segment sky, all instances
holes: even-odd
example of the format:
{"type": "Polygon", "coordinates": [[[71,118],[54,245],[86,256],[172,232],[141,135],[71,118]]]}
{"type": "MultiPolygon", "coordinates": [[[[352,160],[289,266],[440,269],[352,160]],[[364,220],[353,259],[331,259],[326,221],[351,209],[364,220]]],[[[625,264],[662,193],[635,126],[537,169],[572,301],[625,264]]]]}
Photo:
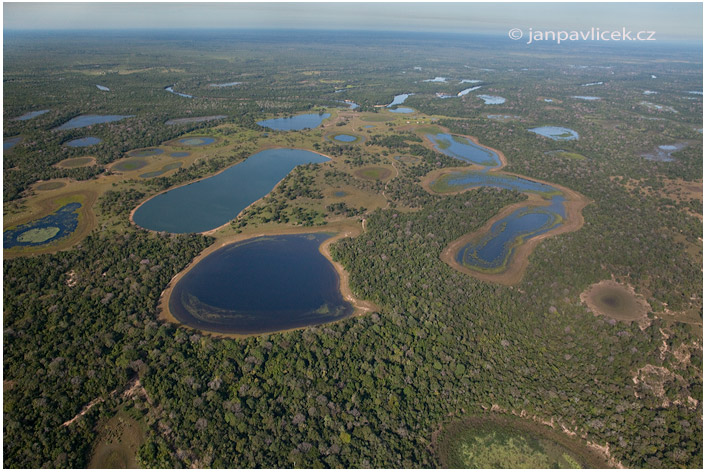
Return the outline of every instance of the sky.
{"type": "Polygon", "coordinates": [[[701,40],[703,33],[703,5],[699,3],[472,3],[465,2],[451,3],[321,3],[317,2],[295,3],[256,2],[252,3],[113,3],[97,2],[75,3],[44,3],[14,2],[5,0],[3,4],[3,24],[5,30],[109,29],[145,28],[149,29],[202,28],[233,28],[372,30],[472,33],[507,33],[510,28],[541,30],[589,30],[593,27],[604,31],[622,29],[655,31],[655,39],[701,40]]]}

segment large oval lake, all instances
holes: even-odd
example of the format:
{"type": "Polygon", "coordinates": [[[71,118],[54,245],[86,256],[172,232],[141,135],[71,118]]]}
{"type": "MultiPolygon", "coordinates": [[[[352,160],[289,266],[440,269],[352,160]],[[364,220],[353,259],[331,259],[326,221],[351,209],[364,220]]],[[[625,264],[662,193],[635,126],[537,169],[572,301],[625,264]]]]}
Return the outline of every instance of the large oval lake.
{"type": "Polygon", "coordinates": [[[262,151],[214,176],[160,194],[147,201],[136,210],[132,220],[138,225],[146,229],[176,233],[204,232],[218,227],[232,220],[245,208],[271,191],[276,184],[298,165],[313,163],[322,163],[330,160],[325,156],[309,151],[285,148],[262,151]]]}
{"type": "Polygon", "coordinates": [[[339,277],[331,264],[319,251],[320,245],[332,235],[323,233],[312,234],[280,235],[253,238],[220,248],[200,261],[177,282],[169,299],[169,310],[178,321],[193,328],[222,333],[241,334],[258,334],[304,327],[335,321],[351,315],[354,308],[342,298],[339,288],[339,277]]]}

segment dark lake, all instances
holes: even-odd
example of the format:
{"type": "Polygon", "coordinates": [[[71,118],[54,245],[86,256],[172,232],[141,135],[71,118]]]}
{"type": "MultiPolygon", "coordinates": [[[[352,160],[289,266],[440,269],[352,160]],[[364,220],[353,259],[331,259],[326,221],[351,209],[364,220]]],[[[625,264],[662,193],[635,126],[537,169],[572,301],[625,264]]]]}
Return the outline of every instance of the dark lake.
{"type": "Polygon", "coordinates": [[[176,319],[190,327],[223,333],[248,334],[265,333],[321,324],[341,319],[353,314],[353,307],[343,299],[339,289],[339,278],[333,266],[319,251],[319,246],[332,235],[323,233],[316,234],[280,235],[254,238],[226,246],[207,256],[182,277],[175,286],[169,300],[169,309],[176,319]]]}
{"type": "Polygon", "coordinates": [[[135,223],[146,229],[176,233],[204,232],[218,227],[232,220],[245,208],[271,191],[276,184],[298,165],[310,163],[322,163],[330,160],[324,156],[310,151],[284,148],[262,151],[212,177],[183,186],[155,196],[137,209],[133,217],[135,223]]]}
{"type": "Polygon", "coordinates": [[[312,129],[318,127],[323,121],[323,120],[332,116],[328,113],[321,114],[315,113],[305,114],[290,117],[280,118],[265,120],[257,122],[258,125],[272,129],[282,131],[300,130],[308,128],[312,129]]]}
{"type": "Polygon", "coordinates": [[[55,129],[60,130],[75,129],[90,126],[95,124],[99,124],[118,121],[127,118],[135,116],[133,115],[81,115],[70,120],[55,129]]]}

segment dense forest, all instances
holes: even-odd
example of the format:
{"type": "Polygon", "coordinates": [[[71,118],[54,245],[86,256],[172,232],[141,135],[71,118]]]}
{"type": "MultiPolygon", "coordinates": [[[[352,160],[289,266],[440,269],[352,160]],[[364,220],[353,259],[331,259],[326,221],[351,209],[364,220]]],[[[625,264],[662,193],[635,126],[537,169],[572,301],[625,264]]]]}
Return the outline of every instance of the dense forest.
{"type": "Polygon", "coordinates": [[[703,467],[702,237],[701,200],[678,200],[665,193],[671,182],[702,183],[702,98],[684,92],[702,89],[701,51],[664,46],[649,51],[632,47],[536,48],[536,54],[509,54],[506,43],[491,39],[450,35],[291,33],[196,33],[188,40],[161,33],[5,35],[4,56],[4,137],[22,136],[22,141],[4,154],[4,209],[31,199],[33,182],[64,177],[82,181],[95,178],[129,150],[156,146],[192,131],[233,140],[236,150],[195,162],[171,174],[106,190],[95,203],[98,223],[90,235],[66,251],[3,260],[3,466],[10,468],[79,468],[87,466],[102,423],[126,410],[147,432],[137,457],[143,467],[307,467],[388,468],[439,467],[433,435],[450,422],[496,410],[565,428],[583,441],[606,447],[614,460],[633,468],[703,467]],[[371,120],[377,129],[363,131],[363,143],[346,145],[322,138],[311,147],[341,162],[341,167],[310,165],[297,168],[266,197],[242,213],[226,230],[237,233],[264,223],[318,226],[333,218],[365,219],[365,232],[332,245],[331,256],[347,270],[354,295],[379,307],[374,313],[295,331],[236,339],[208,335],[158,319],[158,303],[169,281],[215,240],[207,236],[152,233],[130,224],[129,213],[144,199],[160,191],[210,175],[249,157],[267,137],[258,120],[341,105],[336,100],[351,99],[373,118],[398,93],[414,93],[405,103],[453,133],[473,136],[506,154],[508,171],[565,186],[589,197],[581,230],[546,239],[532,252],[525,277],[514,287],[487,283],[453,270],[438,257],[449,242],[479,228],[509,205],[526,199],[524,194],[486,187],[448,196],[429,194],[419,183],[430,171],[464,164],[431,149],[414,121],[371,120]],[[631,285],[649,301],[652,311],[646,323],[624,323],[591,314],[578,297],[590,284],[612,278],[631,285]],[[320,203],[332,184],[384,196],[385,208],[320,203]],[[63,143],[87,135],[104,140],[90,150],[98,165],[74,169],[54,167],[60,160],[87,154],[63,143]],[[502,95],[508,102],[488,108],[474,95],[440,100],[436,93],[456,93],[468,86],[462,79],[480,79],[481,92],[502,95]],[[63,131],[54,128],[82,113],[135,115],[117,122],[63,131]],[[547,124],[567,126],[581,134],[577,141],[553,141],[526,131],[547,124]],[[384,182],[354,177],[356,169],[389,163],[398,173],[384,182]],[[664,163],[640,157],[657,145],[689,143],[664,163]],[[583,84],[604,80],[597,103],[571,99],[587,92],[583,84]],[[169,125],[169,119],[223,114],[220,121],[169,125]],[[41,108],[51,111],[25,122],[13,118],[41,108]],[[645,100],[669,105],[676,113],[648,107],[645,100]],[[211,87],[211,83],[242,82],[234,87],[211,87]],[[450,77],[446,83],[423,82],[437,76],[450,77]],[[164,91],[170,85],[192,99],[164,91]]]}

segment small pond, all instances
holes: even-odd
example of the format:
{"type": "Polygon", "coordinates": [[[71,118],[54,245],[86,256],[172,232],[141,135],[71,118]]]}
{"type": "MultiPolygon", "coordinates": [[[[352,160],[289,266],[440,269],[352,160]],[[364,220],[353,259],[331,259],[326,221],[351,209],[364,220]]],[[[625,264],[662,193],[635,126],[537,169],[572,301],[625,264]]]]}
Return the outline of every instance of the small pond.
{"type": "Polygon", "coordinates": [[[594,101],[602,99],[600,98],[602,97],[590,96],[572,96],[572,98],[581,99],[579,100],[594,101]]]}
{"type": "Polygon", "coordinates": [[[356,141],[359,138],[355,136],[344,134],[340,134],[333,137],[333,139],[337,141],[344,142],[348,143],[356,141]]]}
{"type": "Polygon", "coordinates": [[[545,126],[529,129],[529,131],[542,136],[549,138],[553,140],[575,140],[579,139],[579,134],[575,131],[571,129],[563,127],[551,126],[545,126]]]}
{"type": "Polygon", "coordinates": [[[477,97],[483,100],[485,105],[490,105],[501,104],[505,103],[506,99],[502,97],[498,96],[486,95],[478,95],[477,97]]]}

